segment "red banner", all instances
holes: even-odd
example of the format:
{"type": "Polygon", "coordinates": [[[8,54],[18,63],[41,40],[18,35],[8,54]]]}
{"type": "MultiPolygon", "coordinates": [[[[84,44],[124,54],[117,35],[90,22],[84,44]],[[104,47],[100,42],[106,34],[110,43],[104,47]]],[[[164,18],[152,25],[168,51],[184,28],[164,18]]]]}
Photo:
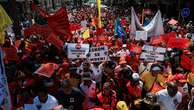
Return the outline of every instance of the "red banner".
{"type": "Polygon", "coordinates": [[[186,69],[189,70],[191,70],[192,65],[191,64],[191,59],[188,57],[184,55],[182,55],[181,58],[181,66],[186,69]]]}
{"type": "Polygon", "coordinates": [[[8,48],[3,48],[3,50],[5,53],[5,60],[10,61],[17,61],[18,60],[17,51],[15,47],[12,47],[8,48]]]}
{"type": "Polygon", "coordinates": [[[57,47],[57,49],[61,50],[63,46],[63,41],[57,38],[57,36],[53,33],[51,33],[47,39],[47,41],[51,43],[55,46],[57,47]]]}
{"type": "Polygon", "coordinates": [[[62,8],[58,10],[55,14],[51,15],[47,18],[49,27],[54,31],[57,35],[66,36],[69,38],[69,37],[73,37],[72,36],[69,23],[68,18],[67,12],[65,8],[62,8]]]}
{"type": "Polygon", "coordinates": [[[168,43],[167,46],[169,48],[176,48],[183,49],[188,48],[190,42],[189,39],[183,38],[171,38],[168,43]]]}

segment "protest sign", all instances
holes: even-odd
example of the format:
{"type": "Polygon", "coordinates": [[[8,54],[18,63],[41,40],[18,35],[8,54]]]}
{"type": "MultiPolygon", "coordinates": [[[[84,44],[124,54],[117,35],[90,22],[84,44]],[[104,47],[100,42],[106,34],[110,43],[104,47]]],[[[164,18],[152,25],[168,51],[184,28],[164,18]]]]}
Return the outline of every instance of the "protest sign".
{"type": "Polygon", "coordinates": [[[148,61],[164,61],[164,55],[162,54],[152,53],[142,52],[140,56],[140,59],[148,61]]]}
{"type": "Polygon", "coordinates": [[[97,62],[106,61],[108,58],[108,47],[106,46],[101,46],[97,47],[94,47],[90,48],[90,51],[89,56],[90,54],[89,59],[91,62],[97,62]]]}
{"type": "Polygon", "coordinates": [[[147,39],[147,32],[145,31],[136,31],[136,35],[135,40],[142,40],[146,41],[147,39]]]}
{"type": "Polygon", "coordinates": [[[89,52],[89,44],[79,44],[73,43],[69,43],[67,44],[68,54],[68,58],[74,59],[81,58],[86,58],[86,56],[89,52]]]}
{"type": "Polygon", "coordinates": [[[55,70],[56,70],[60,67],[56,64],[54,63],[48,63],[46,64],[42,64],[42,66],[35,71],[35,75],[36,74],[50,78],[53,74],[55,70]]]}
{"type": "Polygon", "coordinates": [[[148,45],[144,45],[142,48],[142,50],[149,52],[162,53],[166,53],[166,48],[158,47],[148,45]]]}

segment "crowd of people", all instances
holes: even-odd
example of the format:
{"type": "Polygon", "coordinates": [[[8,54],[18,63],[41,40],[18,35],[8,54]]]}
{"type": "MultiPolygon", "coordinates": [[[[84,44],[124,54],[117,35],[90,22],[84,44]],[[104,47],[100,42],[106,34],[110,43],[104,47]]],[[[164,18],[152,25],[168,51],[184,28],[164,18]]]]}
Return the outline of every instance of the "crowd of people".
{"type": "MultiPolygon", "coordinates": [[[[90,38],[86,39],[82,39],[82,29],[73,31],[73,36],[72,40],[64,43],[88,43],[92,47],[104,45],[107,45],[109,49],[109,58],[107,61],[99,62],[91,62],[87,59],[69,59],[67,56],[67,49],[65,47],[61,51],[52,44],[44,40],[38,35],[31,35],[28,37],[21,36],[11,40],[12,37],[8,36],[5,39],[5,43],[1,46],[4,48],[15,48],[17,51],[17,60],[11,60],[5,57],[4,61],[13,110],[27,110],[26,106],[31,104],[31,110],[98,110],[179,110],[194,110],[194,73],[181,65],[181,56],[184,55],[192,59],[194,56],[194,48],[192,35],[193,31],[193,24],[191,20],[187,25],[180,24],[172,25],[168,24],[168,21],[164,21],[164,25],[165,33],[175,32],[177,37],[189,39],[191,44],[188,48],[182,49],[175,48],[167,49],[164,61],[148,61],[140,59],[141,52],[133,50],[131,49],[135,46],[141,47],[145,44],[154,45],[149,41],[137,41],[130,38],[130,21],[127,14],[130,10],[125,10],[121,13],[115,9],[111,9],[107,8],[102,10],[102,20],[103,34],[99,35],[97,40],[92,39],[98,36],[95,34],[97,29],[94,24],[95,18],[97,14],[97,8],[95,7],[84,6],[78,10],[68,10],[69,19],[70,23],[76,23],[85,28],[85,27],[90,28],[90,38]],[[47,77],[34,73],[41,65],[46,63],[50,63],[49,65],[57,64],[58,68],[54,70],[51,77],[47,77]],[[114,34],[114,22],[118,15],[121,19],[121,23],[127,34],[121,38],[114,34]]],[[[153,44],[156,46],[167,48],[164,43],[153,44]]],[[[32,23],[31,21],[26,23],[32,23]]]]}

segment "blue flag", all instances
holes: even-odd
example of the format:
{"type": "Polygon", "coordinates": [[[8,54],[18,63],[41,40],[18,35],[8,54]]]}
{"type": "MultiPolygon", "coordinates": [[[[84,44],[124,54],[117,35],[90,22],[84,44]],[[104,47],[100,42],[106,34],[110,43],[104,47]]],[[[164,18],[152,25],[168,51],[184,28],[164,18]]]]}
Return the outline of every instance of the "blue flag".
{"type": "Polygon", "coordinates": [[[118,17],[115,22],[114,35],[116,35],[120,38],[124,37],[125,35],[126,37],[126,33],[123,27],[122,26],[120,21],[118,17]]]}

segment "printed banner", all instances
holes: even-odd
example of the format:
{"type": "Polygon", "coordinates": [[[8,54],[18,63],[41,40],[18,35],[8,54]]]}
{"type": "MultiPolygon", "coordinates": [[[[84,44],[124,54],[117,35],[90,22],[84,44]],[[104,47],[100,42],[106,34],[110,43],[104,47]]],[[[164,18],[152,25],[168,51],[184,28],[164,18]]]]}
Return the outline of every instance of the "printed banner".
{"type": "Polygon", "coordinates": [[[137,41],[142,40],[146,41],[147,39],[147,32],[145,31],[136,31],[136,35],[135,40],[139,40],[137,41]]]}
{"type": "Polygon", "coordinates": [[[89,53],[90,57],[89,55],[89,60],[92,62],[98,62],[107,61],[108,59],[108,47],[106,46],[100,46],[98,47],[94,47],[90,48],[90,52],[89,53]]]}
{"type": "Polygon", "coordinates": [[[86,58],[86,57],[89,52],[89,44],[79,44],[73,43],[69,43],[67,44],[68,54],[68,58],[74,59],[81,58],[86,58]]]}
{"type": "Polygon", "coordinates": [[[148,61],[164,61],[164,55],[162,54],[152,53],[142,52],[140,56],[140,59],[148,61]]]}

